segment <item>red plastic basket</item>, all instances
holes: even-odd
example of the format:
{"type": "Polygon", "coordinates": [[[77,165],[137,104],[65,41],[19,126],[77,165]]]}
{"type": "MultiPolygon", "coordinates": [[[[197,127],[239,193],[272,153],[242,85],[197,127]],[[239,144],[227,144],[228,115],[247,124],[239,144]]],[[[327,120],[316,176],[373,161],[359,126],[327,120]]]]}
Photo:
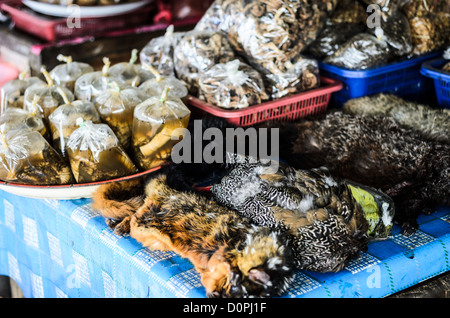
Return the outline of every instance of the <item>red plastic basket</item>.
{"type": "Polygon", "coordinates": [[[138,12],[131,12],[124,14],[114,16],[93,18],[80,18],[80,27],[72,28],[68,27],[66,18],[58,18],[50,17],[36,13],[21,4],[9,3],[0,3],[0,10],[8,12],[17,28],[34,35],[42,39],[52,42],[65,39],[87,36],[98,36],[108,32],[126,28],[131,28],[153,23],[153,16],[156,12],[156,8],[153,4],[140,8],[138,12]]]}
{"type": "Polygon", "coordinates": [[[198,111],[201,113],[208,113],[212,115],[226,119],[230,123],[239,126],[249,126],[266,121],[273,120],[293,121],[300,118],[321,113],[327,109],[330,99],[332,93],[340,90],[344,87],[341,81],[321,76],[321,87],[285,97],[280,99],[251,106],[241,109],[225,109],[212,105],[192,96],[188,97],[188,104],[193,112],[198,111]]]}

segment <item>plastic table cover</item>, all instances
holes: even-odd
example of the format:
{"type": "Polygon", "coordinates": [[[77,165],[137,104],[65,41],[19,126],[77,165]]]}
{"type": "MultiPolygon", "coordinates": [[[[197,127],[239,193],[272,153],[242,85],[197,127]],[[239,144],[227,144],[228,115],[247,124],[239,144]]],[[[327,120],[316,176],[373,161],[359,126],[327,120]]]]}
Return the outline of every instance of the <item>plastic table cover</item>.
{"type": "MultiPolygon", "coordinates": [[[[104,218],[91,208],[91,199],[67,200],[51,200],[24,198],[0,190],[0,274],[9,276],[16,281],[26,297],[43,298],[69,297],[96,298],[108,297],[201,298],[206,296],[198,274],[189,261],[172,252],[150,251],[132,238],[117,236],[106,224],[104,218]]],[[[449,252],[450,248],[450,207],[441,207],[430,215],[421,215],[419,219],[420,229],[412,236],[403,236],[398,226],[394,227],[393,236],[387,240],[371,242],[367,251],[362,253],[359,258],[351,261],[345,269],[337,273],[316,273],[297,270],[295,279],[288,292],[281,296],[291,298],[310,297],[355,298],[384,297],[450,270],[449,252]]]]}

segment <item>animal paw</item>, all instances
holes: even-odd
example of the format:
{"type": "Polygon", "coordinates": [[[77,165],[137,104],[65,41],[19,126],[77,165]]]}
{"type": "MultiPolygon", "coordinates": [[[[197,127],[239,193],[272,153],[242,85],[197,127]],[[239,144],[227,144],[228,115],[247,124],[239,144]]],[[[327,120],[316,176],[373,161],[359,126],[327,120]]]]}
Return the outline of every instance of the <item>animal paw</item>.
{"type": "Polygon", "coordinates": [[[402,234],[406,236],[410,236],[414,234],[417,230],[417,227],[415,227],[406,222],[402,224],[402,234]]]}

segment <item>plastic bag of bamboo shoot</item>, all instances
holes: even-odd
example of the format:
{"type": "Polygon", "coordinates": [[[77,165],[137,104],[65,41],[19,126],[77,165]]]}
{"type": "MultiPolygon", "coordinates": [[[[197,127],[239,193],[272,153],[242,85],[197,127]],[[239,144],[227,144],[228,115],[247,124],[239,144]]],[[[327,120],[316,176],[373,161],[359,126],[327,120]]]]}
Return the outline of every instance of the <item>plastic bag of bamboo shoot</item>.
{"type": "Polygon", "coordinates": [[[65,103],[65,102],[59,91],[63,91],[69,101],[74,101],[74,96],[70,90],[62,86],[55,84],[53,80],[48,73],[44,67],[42,67],[41,70],[45,77],[48,84],[36,84],[26,89],[24,97],[24,108],[31,112],[35,111],[35,105],[37,105],[38,110],[38,114],[42,116],[46,121],[50,114],[59,106],[65,103]],[[40,98],[36,101],[35,96],[40,98]]]}
{"type": "Polygon", "coordinates": [[[125,150],[128,150],[131,144],[131,140],[133,120],[133,114],[135,106],[146,100],[140,89],[135,87],[130,87],[122,89],[113,81],[109,86],[109,88],[100,93],[93,101],[95,106],[98,111],[103,122],[107,123],[112,128],[120,143],[125,150]]]}
{"type": "Polygon", "coordinates": [[[200,32],[192,31],[185,34],[174,50],[174,62],[176,74],[178,78],[186,83],[190,94],[197,95],[198,87],[198,76],[202,73],[206,71],[214,65],[220,63],[224,63],[229,61],[235,59],[234,53],[227,39],[223,34],[214,32],[200,32]]]}
{"type": "Polygon", "coordinates": [[[52,138],[52,143],[54,148],[61,153],[64,158],[68,159],[67,148],[66,150],[68,140],[73,131],[78,128],[77,120],[80,118],[84,121],[90,121],[94,123],[101,123],[100,115],[92,102],[86,101],[76,100],[72,102],[69,101],[65,98],[66,103],[58,107],[49,117],[49,122],[52,138]]]}
{"type": "Polygon", "coordinates": [[[217,64],[204,73],[199,76],[199,95],[209,103],[220,107],[234,109],[247,107],[252,105],[259,104],[264,101],[268,100],[268,96],[265,91],[263,80],[260,74],[253,68],[237,59],[226,63],[217,64]]]}
{"type": "Polygon", "coordinates": [[[187,128],[190,116],[190,111],[179,98],[168,97],[169,88],[166,88],[160,97],[155,96],[146,100],[135,108],[134,114],[133,131],[132,135],[133,145],[132,145],[135,162],[141,169],[146,170],[159,166],[165,162],[170,157],[172,148],[179,140],[180,133],[180,129],[187,128]]]}
{"type": "Polygon", "coordinates": [[[78,122],[80,127],[72,132],[67,143],[67,150],[73,175],[78,183],[84,183],[107,180],[126,176],[137,172],[137,168],[131,160],[120,144],[112,129],[106,124],[95,124],[89,121],[83,122],[81,118],[78,122]]]}
{"type": "Polygon", "coordinates": [[[292,94],[319,87],[320,85],[320,79],[318,63],[315,59],[304,58],[301,54],[292,62],[286,62],[286,70],[277,74],[267,74],[263,77],[267,91],[272,99],[280,98],[292,94]]]}
{"type": "Polygon", "coordinates": [[[168,97],[176,97],[181,99],[185,98],[188,94],[187,86],[184,82],[179,80],[173,75],[165,76],[159,73],[156,69],[149,65],[145,65],[144,67],[151,71],[155,77],[144,82],[139,87],[145,95],[149,97],[156,96],[161,96],[161,95],[166,87],[170,88],[168,97]]]}
{"type": "Polygon", "coordinates": [[[49,140],[49,132],[47,129],[42,117],[37,114],[37,109],[33,112],[18,108],[7,108],[0,116],[0,131],[4,133],[14,130],[30,130],[39,132],[46,140],[49,140]]]}
{"type": "Polygon", "coordinates": [[[35,84],[45,84],[40,78],[36,77],[26,77],[28,73],[27,72],[23,72],[19,74],[18,79],[12,80],[7,83],[1,87],[1,94],[0,98],[1,104],[0,113],[3,113],[8,107],[23,108],[24,106],[24,95],[27,88],[35,84]]]}
{"type": "Polygon", "coordinates": [[[45,139],[39,132],[25,129],[26,130],[14,130],[4,133],[0,133],[0,179],[5,181],[37,185],[51,185],[68,184],[73,182],[73,177],[69,166],[60,155],[45,139]]]}
{"type": "Polygon", "coordinates": [[[136,64],[138,51],[133,48],[130,60],[127,62],[121,62],[114,65],[110,67],[108,71],[108,75],[117,78],[122,82],[126,84],[134,87],[138,86],[145,81],[154,77],[152,73],[141,65],[140,64],[136,64]]]}
{"type": "Polygon", "coordinates": [[[74,90],[74,86],[77,79],[82,75],[88,73],[95,72],[92,66],[86,63],[78,62],[74,62],[71,56],[65,56],[60,53],[57,57],[58,60],[63,62],[65,62],[54,67],[49,73],[55,83],[61,86],[68,88],[72,93],[74,90]]]}
{"type": "Polygon", "coordinates": [[[153,39],[149,41],[141,51],[139,56],[142,66],[147,65],[151,66],[157,70],[162,76],[174,76],[175,72],[173,58],[173,54],[174,48],[177,44],[184,34],[183,32],[173,32],[174,28],[172,24],[166,29],[166,33],[162,36],[153,39]]]}
{"type": "Polygon", "coordinates": [[[98,71],[84,74],[77,79],[75,83],[74,94],[77,100],[83,100],[92,101],[97,95],[109,88],[109,83],[115,82],[121,87],[129,86],[119,78],[109,74],[110,64],[110,59],[106,57],[102,59],[104,64],[101,71],[98,71]]]}
{"type": "Polygon", "coordinates": [[[392,60],[394,55],[386,42],[378,39],[373,35],[366,33],[362,33],[353,37],[349,40],[339,49],[332,55],[324,59],[324,62],[337,66],[349,69],[365,69],[385,64],[392,60]]]}

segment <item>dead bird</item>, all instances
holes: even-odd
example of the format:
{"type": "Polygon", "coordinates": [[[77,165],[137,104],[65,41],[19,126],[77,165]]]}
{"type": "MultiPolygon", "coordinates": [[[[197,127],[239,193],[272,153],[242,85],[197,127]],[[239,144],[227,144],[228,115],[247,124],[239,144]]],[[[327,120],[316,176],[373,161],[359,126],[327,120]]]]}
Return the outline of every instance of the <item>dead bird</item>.
{"type": "Polygon", "coordinates": [[[143,188],[143,194],[130,188],[138,186],[140,182],[146,181],[125,182],[113,185],[109,184],[101,186],[94,195],[93,205],[104,217],[114,219],[108,222],[118,234],[128,234],[150,249],[173,251],[190,260],[200,275],[208,297],[269,297],[281,294],[287,290],[293,279],[294,264],[291,250],[282,232],[263,227],[252,225],[249,221],[235,212],[220,205],[204,196],[192,192],[175,190],[167,185],[167,178],[164,173],[149,179],[143,188]],[[136,210],[134,205],[141,200],[143,204],[136,210]],[[126,198],[126,193],[132,193],[135,198],[126,198]]]}
{"type": "Polygon", "coordinates": [[[346,102],[343,108],[343,112],[353,115],[380,116],[391,117],[399,124],[404,127],[415,131],[422,135],[422,137],[428,140],[434,140],[450,144],[450,110],[441,108],[434,108],[430,106],[408,101],[392,94],[378,94],[374,95],[352,99],[346,102]]]}
{"type": "Polygon", "coordinates": [[[450,145],[424,139],[420,134],[400,126],[394,119],[387,117],[354,116],[335,111],[314,119],[300,121],[296,123],[271,123],[280,129],[280,154],[292,166],[299,169],[308,169],[316,167],[326,166],[334,176],[349,179],[381,190],[394,200],[396,208],[395,221],[402,226],[404,234],[413,234],[418,226],[416,219],[419,214],[433,212],[439,205],[448,205],[450,198],[450,145]]]}
{"type": "MultiPolygon", "coordinates": [[[[349,187],[340,180],[333,177],[326,168],[322,168],[306,170],[297,170],[290,167],[282,166],[275,170],[268,165],[259,162],[239,164],[217,184],[211,186],[211,191],[219,202],[237,211],[257,224],[281,229],[290,235],[292,248],[296,264],[299,269],[321,272],[335,272],[340,270],[353,258],[357,257],[360,251],[366,250],[370,235],[376,235],[368,232],[369,226],[361,206],[353,196],[349,187]]],[[[382,224],[380,216],[378,221],[384,229],[379,232],[386,233],[385,229],[393,224],[382,224]]]]}

